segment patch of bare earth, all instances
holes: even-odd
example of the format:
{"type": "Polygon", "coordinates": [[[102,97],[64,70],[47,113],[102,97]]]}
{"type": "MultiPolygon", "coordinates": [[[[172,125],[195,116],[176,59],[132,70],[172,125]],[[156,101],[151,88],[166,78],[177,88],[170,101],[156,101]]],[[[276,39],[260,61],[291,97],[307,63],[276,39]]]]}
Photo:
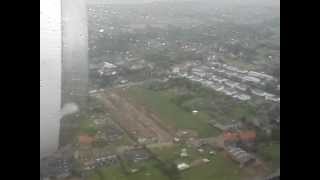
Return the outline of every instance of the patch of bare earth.
{"type": "Polygon", "coordinates": [[[154,114],[150,114],[145,108],[129,101],[129,99],[117,89],[113,89],[104,94],[104,96],[102,97],[108,111],[113,115],[114,119],[119,126],[125,130],[129,135],[137,140],[143,138],[148,140],[152,139],[152,142],[160,142],[158,143],[168,142],[172,140],[172,138],[169,132],[159,124],[161,120],[156,116],[154,114]]]}

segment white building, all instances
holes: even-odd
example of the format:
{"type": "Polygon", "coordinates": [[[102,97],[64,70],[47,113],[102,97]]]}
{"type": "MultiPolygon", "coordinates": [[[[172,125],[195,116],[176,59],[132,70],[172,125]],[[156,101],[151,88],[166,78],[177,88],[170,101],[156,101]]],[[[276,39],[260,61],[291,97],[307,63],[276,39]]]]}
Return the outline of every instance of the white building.
{"type": "Polygon", "coordinates": [[[271,98],[275,97],[275,95],[270,93],[265,92],[264,94],[265,98],[271,98]]]}
{"type": "Polygon", "coordinates": [[[180,72],[180,68],[179,67],[175,67],[171,70],[173,71],[171,72],[176,74],[180,72]]]}
{"type": "Polygon", "coordinates": [[[177,165],[178,170],[183,171],[181,170],[185,170],[191,167],[189,166],[191,165],[189,165],[185,163],[181,163],[177,165]]]}
{"type": "Polygon", "coordinates": [[[249,71],[248,74],[249,76],[253,76],[259,78],[265,79],[269,81],[274,80],[274,77],[266,74],[265,73],[261,73],[253,71],[249,71]]]}
{"type": "Polygon", "coordinates": [[[204,72],[199,72],[196,71],[192,72],[192,74],[200,77],[203,77],[207,74],[204,72]]]}
{"type": "Polygon", "coordinates": [[[238,82],[234,82],[234,81],[229,80],[227,81],[226,81],[223,83],[231,88],[235,88],[239,83],[238,82]]]}
{"type": "Polygon", "coordinates": [[[222,90],[222,92],[229,96],[231,96],[237,93],[237,91],[233,89],[228,88],[224,88],[224,90],[222,90]]]}
{"type": "Polygon", "coordinates": [[[108,62],[104,62],[104,63],[103,67],[106,68],[116,68],[117,66],[113,64],[108,62]]]}
{"type": "Polygon", "coordinates": [[[218,82],[218,83],[222,83],[228,80],[229,79],[222,78],[215,76],[217,77],[212,77],[212,80],[218,82]]]}
{"type": "Polygon", "coordinates": [[[266,100],[269,100],[275,102],[280,102],[280,97],[265,97],[266,100]]]}
{"type": "Polygon", "coordinates": [[[236,87],[236,88],[242,91],[246,91],[248,88],[248,86],[244,84],[240,84],[240,83],[234,87],[236,87]]]}
{"type": "Polygon", "coordinates": [[[233,97],[238,99],[244,101],[250,100],[252,98],[248,95],[244,94],[236,94],[238,95],[234,95],[233,97]]]}
{"type": "Polygon", "coordinates": [[[249,76],[246,76],[242,77],[243,82],[244,81],[256,83],[260,83],[262,81],[260,79],[255,77],[249,76]]]}
{"type": "Polygon", "coordinates": [[[217,91],[223,91],[224,90],[224,86],[218,86],[214,89],[217,91]]]}
{"type": "Polygon", "coordinates": [[[227,71],[223,69],[215,69],[215,71],[221,73],[225,73],[227,71]]]}
{"type": "Polygon", "coordinates": [[[265,92],[261,90],[257,89],[252,89],[251,92],[252,94],[263,97],[265,96],[265,92]]]}

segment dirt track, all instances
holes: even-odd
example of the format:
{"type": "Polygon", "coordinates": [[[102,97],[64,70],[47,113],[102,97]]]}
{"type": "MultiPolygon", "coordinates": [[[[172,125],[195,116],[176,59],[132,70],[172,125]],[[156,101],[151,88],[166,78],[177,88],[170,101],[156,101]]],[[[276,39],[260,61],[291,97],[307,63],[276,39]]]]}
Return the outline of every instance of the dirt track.
{"type": "Polygon", "coordinates": [[[156,139],[156,142],[168,142],[172,140],[172,138],[169,132],[159,125],[159,118],[153,114],[151,114],[141,106],[138,105],[131,102],[123,95],[119,89],[108,90],[102,97],[107,109],[114,118],[114,119],[122,128],[126,130],[129,135],[137,140],[140,138],[145,138],[149,140],[156,139]]]}

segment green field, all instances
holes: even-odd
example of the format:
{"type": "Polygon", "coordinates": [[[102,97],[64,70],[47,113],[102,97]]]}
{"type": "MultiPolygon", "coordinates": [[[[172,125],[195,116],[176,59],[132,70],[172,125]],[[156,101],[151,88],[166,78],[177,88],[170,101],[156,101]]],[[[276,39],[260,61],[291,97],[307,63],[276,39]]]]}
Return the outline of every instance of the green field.
{"type": "Polygon", "coordinates": [[[174,145],[170,147],[158,148],[154,148],[150,149],[157,157],[158,158],[162,161],[174,161],[179,156],[180,150],[177,145],[174,145]]]}
{"type": "Polygon", "coordinates": [[[179,129],[188,129],[196,131],[200,137],[209,137],[214,136],[219,134],[219,130],[213,128],[208,125],[208,122],[210,119],[209,115],[203,112],[199,112],[199,114],[195,115],[182,109],[172,102],[169,95],[163,92],[158,92],[139,87],[132,87],[127,90],[128,95],[134,100],[144,105],[157,114],[165,122],[170,124],[179,129]]]}
{"type": "Polygon", "coordinates": [[[275,142],[271,143],[268,143],[262,144],[258,146],[258,150],[257,154],[267,163],[270,168],[271,166],[271,171],[275,171],[276,169],[280,168],[280,144],[275,142]]]}
{"type": "Polygon", "coordinates": [[[152,148],[151,151],[162,161],[167,162],[171,162],[182,163],[180,162],[190,163],[195,160],[199,159],[206,158],[210,159],[212,156],[211,156],[207,153],[203,153],[203,155],[199,154],[194,148],[189,148],[185,145],[174,145],[170,147],[158,148],[152,148]],[[188,157],[180,157],[181,150],[184,148],[187,149],[188,157]]]}
{"type": "MultiPolygon", "coordinates": [[[[84,134],[88,134],[93,136],[97,133],[98,129],[101,131],[104,131],[104,128],[98,128],[94,122],[94,117],[98,117],[104,114],[101,113],[91,112],[87,114],[86,115],[86,116],[80,116],[82,117],[78,119],[79,127],[76,135],[84,134]],[[92,116],[88,116],[89,114],[92,116]]],[[[114,151],[118,148],[117,147],[125,145],[131,145],[134,143],[126,133],[123,133],[122,138],[113,142],[111,143],[113,144],[104,144],[103,146],[104,148],[108,148],[112,151],[114,151]]],[[[116,126],[115,123],[114,126],[116,126]]]]}
{"type": "MultiPolygon", "coordinates": [[[[222,153],[218,152],[214,155],[201,155],[195,151],[193,153],[191,149],[187,149],[190,153],[190,157],[184,160],[180,159],[180,161],[189,163],[193,160],[201,158],[207,158],[211,160],[211,162],[180,172],[180,175],[175,180],[211,180],[215,179],[224,180],[241,180],[245,179],[250,176],[249,174],[240,169],[239,165],[233,161],[225,157],[222,153]]],[[[105,168],[97,170],[88,180],[174,180],[168,177],[159,167],[159,163],[154,160],[149,160],[144,162],[133,164],[135,163],[125,163],[124,167],[117,166],[113,167],[105,168]],[[130,173],[129,169],[133,169],[136,168],[141,170],[136,173],[130,173]]],[[[171,148],[152,149],[152,151],[156,153],[161,161],[166,162],[172,161],[173,162],[178,158],[179,160],[179,151],[182,147],[175,146],[171,148]]]]}
{"type": "Polygon", "coordinates": [[[223,180],[239,180],[246,179],[249,175],[243,172],[238,165],[229,159],[225,158],[222,153],[218,153],[213,157],[215,158],[212,158],[210,163],[200,166],[192,168],[183,172],[182,175],[182,180],[196,180],[194,179],[203,180],[212,180],[216,179],[223,180]]]}
{"type": "Polygon", "coordinates": [[[188,153],[190,157],[186,158],[180,158],[179,153],[182,147],[176,146],[167,148],[156,148],[151,150],[163,161],[184,162],[189,163],[193,160],[206,158],[212,161],[211,162],[195,167],[189,168],[191,169],[186,170],[181,173],[181,180],[193,180],[197,179],[202,180],[210,180],[214,179],[229,180],[237,180],[244,179],[250,175],[246,173],[241,169],[240,169],[239,165],[230,159],[226,157],[220,152],[218,152],[214,155],[209,155],[208,152],[199,153],[196,151],[188,148],[188,153]]]}
{"type": "MultiPolygon", "coordinates": [[[[207,120],[214,120],[223,124],[228,123],[232,123],[233,120],[245,119],[250,121],[254,119],[265,119],[267,118],[266,114],[273,105],[262,102],[260,102],[255,99],[251,102],[243,102],[235,99],[220,92],[214,91],[199,84],[183,78],[176,78],[163,83],[156,82],[138,87],[132,87],[127,90],[127,92],[131,98],[147,106],[153,111],[158,113],[160,117],[161,117],[168,122],[173,121],[176,126],[180,129],[186,127],[187,129],[191,127],[204,134],[208,134],[207,127],[202,131],[203,127],[207,125],[207,120]],[[200,111],[198,117],[190,116],[192,110],[196,110],[200,111]],[[200,128],[196,126],[202,126],[200,128]]],[[[213,131],[211,127],[209,131],[213,131]]]]}
{"type": "Polygon", "coordinates": [[[156,162],[152,161],[154,160],[150,160],[146,162],[138,163],[136,166],[141,170],[138,172],[134,173],[126,172],[122,167],[118,166],[105,168],[97,170],[95,174],[90,177],[89,180],[169,180],[169,178],[160,171],[161,170],[156,167],[156,162]]]}

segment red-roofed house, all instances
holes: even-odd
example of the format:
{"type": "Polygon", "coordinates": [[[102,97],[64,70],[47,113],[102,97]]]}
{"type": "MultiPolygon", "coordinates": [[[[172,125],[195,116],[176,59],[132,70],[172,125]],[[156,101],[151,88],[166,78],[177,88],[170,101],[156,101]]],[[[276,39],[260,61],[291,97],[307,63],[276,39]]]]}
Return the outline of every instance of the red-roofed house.
{"type": "Polygon", "coordinates": [[[256,139],[256,132],[251,130],[246,130],[248,131],[232,132],[228,131],[223,133],[224,141],[224,145],[227,146],[237,146],[240,144],[244,146],[243,148],[247,149],[246,148],[246,147],[251,148],[254,146],[256,139]]]}
{"type": "Polygon", "coordinates": [[[88,146],[92,144],[95,140],[94,138],[88,135],[81,135],[78,137],[78,141],[80,145],[84,146],[88,146]]]}
{"type": "Polygon", "coordinates": [[[243,131],[239,133],[240,140],[243,141],[255,141],[256,139],[256,132],[251,130],[252,131],[243,131]]]}
{"type": "Polygon", "coordinates": [[[238,133],[232,132],[224,132],[223,137],[224,141],[224,145],[227,146],[233,145],[237,145],[238,141],[239,143],[239,138],[238,133]]]}

